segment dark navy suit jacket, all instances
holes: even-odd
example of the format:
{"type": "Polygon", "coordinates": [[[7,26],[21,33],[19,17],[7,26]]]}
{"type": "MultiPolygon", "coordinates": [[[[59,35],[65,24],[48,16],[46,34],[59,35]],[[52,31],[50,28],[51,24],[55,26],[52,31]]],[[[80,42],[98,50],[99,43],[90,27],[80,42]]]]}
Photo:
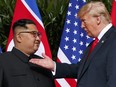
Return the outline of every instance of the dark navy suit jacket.
{"type": "Polygon", "coordinates": [[[62,63],[64,64],[56,63],[56,78],[67,77],[77,78],[77,87],[116,87],[116,29],[113,27],[111,27],[104,35],[99,42],[92,52],[88,58],[88,54],[90,49],[91,43],[86,49],[82,59],[80,63],[76,64],[68,64],[62,63]]]}

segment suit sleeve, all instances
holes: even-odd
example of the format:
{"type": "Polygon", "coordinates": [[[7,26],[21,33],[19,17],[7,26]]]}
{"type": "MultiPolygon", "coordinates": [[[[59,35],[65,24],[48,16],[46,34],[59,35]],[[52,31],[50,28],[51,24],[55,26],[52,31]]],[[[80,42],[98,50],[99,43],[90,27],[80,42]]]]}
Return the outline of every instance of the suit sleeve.
{"type": "Polygon", "coordinates": [[[79,63],[77,64],[72,64],[60,63],[56,63],[56,72],[55,77],[58,78],[77,78],[78,67],[79,63]]]}

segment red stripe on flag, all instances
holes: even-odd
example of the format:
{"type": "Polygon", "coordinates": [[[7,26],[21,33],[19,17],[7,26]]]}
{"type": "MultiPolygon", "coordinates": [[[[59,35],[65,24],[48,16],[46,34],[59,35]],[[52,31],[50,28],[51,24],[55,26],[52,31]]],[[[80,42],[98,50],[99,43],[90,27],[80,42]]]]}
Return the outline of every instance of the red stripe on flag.
{"type": "MultiPolygon", "coordinates": [[[[77,81],[75,79],[69,78],[64,78],[70,86],[71,87],[76,87],[77,81]]],[[[56,85],[56,87],[60,87],[62,86],[58,86],[60,85],[57,81],[58,85],[56,85]]],[[[62,62],[58,59],[60,58],[57,58],[57,62],[61,62],[60,63],[62,62]]]]}
{"type": "Polygon", "coordinates": [[[61,85],[55,80],[56,87],[61,87],[61,85]]]}
{"type": "Polygon", "coordinates": [[[112,8],[111,15],[113,25],[116,27],[116,0],[114,0],[112,4],[112,8]]]}
{"type": "Polygon", "coordinates": [[[74,79],[66,78],[65,79],[71,87],[76,87],[76,83],[77,83],[74,79]]]}

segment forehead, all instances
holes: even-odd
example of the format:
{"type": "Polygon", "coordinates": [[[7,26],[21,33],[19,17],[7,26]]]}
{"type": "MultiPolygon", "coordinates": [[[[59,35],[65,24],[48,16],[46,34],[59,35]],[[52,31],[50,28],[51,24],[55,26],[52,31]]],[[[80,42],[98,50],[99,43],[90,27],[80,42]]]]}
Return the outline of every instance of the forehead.
{"type": "Polygon", "coordinates": [[[81,21],[90,20],[91,20],[91,16],[87,14],[83,15],[80,19],[81,21]]]}
{"type": "Polygon", "coordinates": [[[89,19],[90,17],[90,15],[86,13],[87,14],[83,15],[80,19],[82,20],[85,19],[89,19]]]}
{"type": "Polygon", "coordinates": [[[36,25],[32,24],[26,24],[26,28],[24,27],[19,26],[15,28],[15,29],[14,33],[18,32],[16,33],[23,31],[37,31],[38,33],[38,29],[37,29],[36,25]]]}
{"type": "Polygon", "coordinates": [[[28,30],[37,31],[39,30],[37,29],[36,25],[32,24],[26,24],[28,30]]]}

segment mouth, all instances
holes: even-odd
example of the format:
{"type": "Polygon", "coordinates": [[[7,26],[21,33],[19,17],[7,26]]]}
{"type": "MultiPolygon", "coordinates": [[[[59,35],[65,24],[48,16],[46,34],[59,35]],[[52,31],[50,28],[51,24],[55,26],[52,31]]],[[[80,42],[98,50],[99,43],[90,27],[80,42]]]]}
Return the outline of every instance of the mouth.
{"type": "Polygon", "coordinates": [[[35,44],[38,45],[40,44],[40,41],[36,41],[35,44]]]}

